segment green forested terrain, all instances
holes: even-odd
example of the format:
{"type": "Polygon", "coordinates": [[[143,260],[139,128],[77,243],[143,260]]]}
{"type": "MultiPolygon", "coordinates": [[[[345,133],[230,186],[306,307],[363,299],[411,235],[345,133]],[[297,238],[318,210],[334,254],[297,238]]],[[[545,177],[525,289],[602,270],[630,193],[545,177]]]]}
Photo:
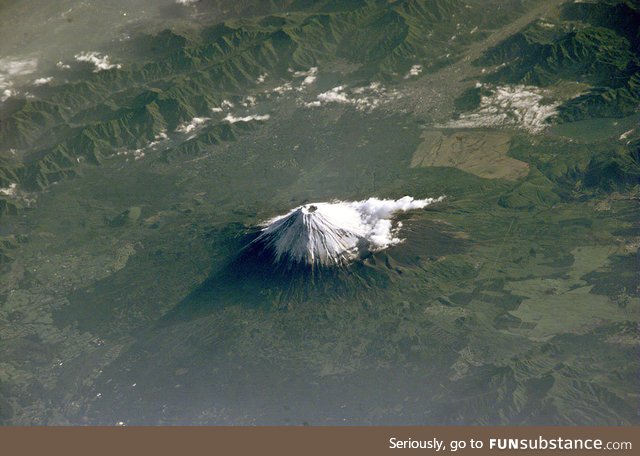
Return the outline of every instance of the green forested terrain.
{"type": "Polygon", "coordinates": [[[477,63],[485,65],[508,64],[487,78],[492,81],[548,86],[563,81],[583,82],[592,87],[583,94],[565,103],[560,109],[560,118],[563,122],[591,117],[622,116],[637,112],[640,101],[640,33],[638,25],[640,21],[640,4],[632,1],[601,1],[591,2],[567,3],[558,18],[537,21],[521,32],[511,37],[485,54],[477,63]]]}
{"type": "Polygon", "coordinates": [[[0,105],[0,424],[570,424],[607,425],[637,424],[640,210],[640,65],[639,4],[633,1],[576,2],[516,0],[285,1],[200,3],[193,10],[225,9],[224,21],[213,18],[205,25],[133,34],[130,40],[102,50],[121,66],[99,71],[90,63],[67,60],[71,68],[54,70],[52,83],[31,87],[0,105]],[[259,223],[307,202],[403,197],[446,197],[442,203],[401,216],[400,243],[337,272],[283,271],[243,251],[259,223]],[[499,119],[488,125],[461,127],[449,122],[473,114],[499,119]],[[526,129],[527,120],[550,106],[555,107],[538,130],[526,129]]]}

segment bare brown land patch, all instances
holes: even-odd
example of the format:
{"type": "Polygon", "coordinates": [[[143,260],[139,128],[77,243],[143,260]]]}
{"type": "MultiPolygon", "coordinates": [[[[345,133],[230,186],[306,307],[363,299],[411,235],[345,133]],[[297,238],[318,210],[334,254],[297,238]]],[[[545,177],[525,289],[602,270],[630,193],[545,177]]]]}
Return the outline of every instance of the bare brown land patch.
{"type": "Polygon", "coordinates": [[[423,132],[422,137],[423,141],[415,151],[411,161],[411,167],[454,167],[484,178],[517,180],[527,175],[529,170],[529,164],[507,156],[511,141],[510,135],[502,132],[474,131],[453,132],[449,133],[436,130],[423,132]]]}

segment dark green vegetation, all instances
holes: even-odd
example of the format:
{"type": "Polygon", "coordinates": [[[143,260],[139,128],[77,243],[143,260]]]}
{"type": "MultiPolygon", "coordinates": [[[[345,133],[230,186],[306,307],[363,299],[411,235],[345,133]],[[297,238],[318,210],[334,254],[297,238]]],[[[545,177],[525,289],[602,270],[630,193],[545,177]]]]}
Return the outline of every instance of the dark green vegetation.
{"type": "Polygon", "coordinates": [[[0,105],[0,237],[0,422],[16,424],[305,424],[637,424],[639,291],[638,272],[640,175],[637,94],[631,86],[638,73],[636,2],[560,3],[438,1],[269,2],[260,15],[196,29],[133,37],[128,52],[143,61],[102,72],[74,66],[68,82],[34,88],[35,98],[11,99],[0,105]],[[403,243],[344,270],[316,275],[278,271],[254,257],[238,254],[258,222],[309,201],[448,195],[444,203],[403,216],[403,243]],[[484,89],[473,89],[477,77],[490,84],[534,84],[564,97],[567,84],[579,82],[586,92],[560,106],[561,124],[535,136],[518,129],[437,131],[430,120],[475,109],[484,89]],[[379,80],[401,97],[367,112],[343,102],[306,109],[302,103],[338,85],[361,88],[379,80]],[[434,130],[451,152],[452,166],[410,166],[434,130]],[[441,102],[438,97],[422,101],[421,95],[439,92],[458,101],[434,113],[409,109],[414,98],[431,107],[441,102]],[[304,87],[298,74],[318,66],[318,80],[304,87]],[[270,115],[268,120],[229,123],[227,116],[270,115]],[[211,117],[189,133],[175,131],[195,117],[211,117]],[[481,154],[498,143],[496,170],[481,154]],[[483,75],[467,64],[479,52],[483,75]],[[404,79],[415,64],[422,65],[422,74],[404,79]],[[477,164],[467,173],[458,156],[477,164]],[[218,113],[225,99],[235,106],[218,113]],[[134,161],[135,148],[146,154],[134,161]]]}
{"type": "Polygon", "coordinates": [[[541,19],[488,52],[475,63],[479,65],[506,65],[486,78],[492,82],[520,83],[547,86],[563,81],[580,82],[591,86],[585,93],[565,103],[560,109],[559,118],[566,122],[590,117],[621,116],[636,113],[640,103],[640,35],[637,27],[640,22],[640,4],[636,1],[605,1],[569,3],[562,6],[562,11],[558,18],[541,19]]]}

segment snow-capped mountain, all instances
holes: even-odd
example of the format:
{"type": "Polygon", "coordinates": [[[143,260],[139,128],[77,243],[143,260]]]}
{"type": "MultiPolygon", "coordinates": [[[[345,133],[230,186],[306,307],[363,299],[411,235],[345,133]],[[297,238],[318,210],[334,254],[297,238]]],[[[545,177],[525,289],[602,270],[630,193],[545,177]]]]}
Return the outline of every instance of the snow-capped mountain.
{"type": "Polygon", "coordinates": [[[419,199],[406,196],[397,200],[370,198],[366,200],[352,202],[342,201],[307,204],[295,208],[288,213],[274,218],[266,222],[260,234],[253,242],[271,250],[276,262],[300,263],[315,266],[335,266],[347,264],[363,252],[381,250],[402,241],[397,235],[402,223],[394,223],[391,218],[395,213],[424,208],[428,205],[442,200],[444,197],[419,199]]]}

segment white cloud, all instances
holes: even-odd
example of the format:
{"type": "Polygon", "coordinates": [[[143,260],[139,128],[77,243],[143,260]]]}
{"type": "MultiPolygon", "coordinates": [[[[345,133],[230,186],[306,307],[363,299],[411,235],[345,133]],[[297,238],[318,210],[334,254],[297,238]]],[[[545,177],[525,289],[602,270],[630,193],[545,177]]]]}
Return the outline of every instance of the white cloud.
{"type": "Polygon", "coordinates": [[[0,188],[0,195],[10,199],[18,202],[22,205],[26,205],[28,207],[32,206],[36,201],[36,195],[33,193],[26,192],[19,189],[18,185],[15,183],[11,183],[8,187],[0,188]]]}
{"type": "Polygon", "coordinates": [[[515,127],[525,129],[532,133],[538,133],[545,129],[548,125],[547,121],[556,115],[559,102],[555,101],[548,103],[543,103],[545,92],[536,86],[511,85],[509,86],[500,86],[490,89],[490,94],[482,96],[479,107],[473,112],[461,114],[459,118],[441,126],[452,128],[505,127],[515,127]]]}
{"type": "Polygon", "coordinates": [[[388,91],[380,82],[374,82],[367,86],[363,86],[350,89],[342,85],[333,88],[316,96],[316,100],[311,101],[304,104],[307,107],[311,108],[318,107],[331,103],[350,105],[361,111],[370,111],[385,103],[400,97],[400,94],[396,90],[388,91]]]}
{"type": "MultiPolygon", "coordinates": [[[[145,148],[138,148],[140,149],[130,150],[126,150],[118,152],[117,153],[116,155],[121,156],[133,156],[134,160],[137,161],[145,157],[145,151],[144,153],[145,148]]],[[[125,161],[129,161],[128,157],[125,161]]]]}
{"type": "MultiPolygon", "coordinates": [[[[145,157],[146,152],[152,151],[154,147],[169,139],[167,132],[163,130],[154,136],[154,140],[145,145],[144,147],[133,150],[120,150],[115,155],[128,157],[133,156],[135,161],[139,160],[145,157]]],[[[129,157],[125,160],[129,162],[129,157]]]]}
{"type": "Polygon", "coordinates": [[[94,65],[94,72],[98,72],[115,68],[121,68],[121,64],[111,64],[109,55],[104,55],[104,56],[100,53],[93,51],[88,52],[83,52],[75,55],[74,57],[77,61],[90,63],[94,65]]]}
{"type": "Polygon", "coordinates": [[[195,117],[189,122],[185,122],[178,126],[176,129],[177,132],[186,133],[193,131],[211,118],[205,117],[195,117]]]}
{"type": "MultiPolygon", "coordinates": [[[[215,106],[211,108],[211,112],[217,113],[222,112],[227,109],[235,107],[234,106],[234,105],[231,101],[224,99],[220,104],[220,106],[215,106]]],[[[252,100],[254,103],[256,98],[252,97],[247,97],[247,99],[245,99],[244,105],[247,106],[247,101],[252,100]]]]}
{"type": "Polygon", "coordinates": [[[36,58],[19,59],[15,58],[0,58],[0,75],[11,76],[19,76],[31,74],[36,70],[38,61],[36,58]]]}
{"type": "Polygon", "coordinates": [[[417,76],[421,73],[423,69],[421,65],[420,65],[417,64],[412,66],[407,75],[405,75],[405,79],[407,79],[413,76],[417,76]]]}
{"type": "Polygon", "coordinates": [[[163,130],[154,136],[154,141],[152,141],[148,144],[147,144],[146,148],[152,148],[164,141],[168,140],[168,136],[166,132],[166,131],[163,130]]]}
{"type": "Polygon", "coordinates": [[[224,119],[226,121],[230,123],[242,122],[259,121],[265,121],[270,119],[270,114],[261,115],[257,115],[257,114],[240,117],[233,116],[232,114],[228,114],[224,119]]]}
{"type": "Polygon", "coordinates": [[[339,103],[348,104],[352,102],[344,91],[345,86],[338,86],[318,95],[317,98],[318,101],[326,103],[339,103]]]}
{"type": "MultiPolygon", "coordinates": [[[[299,92],[303,92],[307,87],[315,82],[317,78],[318,71],[318,67],[312,67],[305,71],[295,71],[289,67],[289,72],[292,73],[292,77],[298,81],[296,82],[288,81],[274,88],[270,89],[270,92],[280,95],[284,95],[286,93],[294,91],[299,92]]],[[[259,80],[258,82],[263,82],[259,80]]]]}
{"type": "Polygon", "coordinates": [[[272,89],[272,92],[282,95],[287,92],[289,92],[293,90],[293,86],[290,82],[286,82],[280,86],[278,86],[272,89]]]}
{"type": "Polygon", "coordinates": [[[304,86],[311,84],[316,81],[317,77],[318,69],[317,67],[312,67],[305,71],[296,71],[292,74],[294,78],[299,78],[304,77],[302,84],[304,86]]]}
{"type": "Polygon", "coordinates": [[[71,68],[70,65],[66,64],[61,61],[59,61],[56,63],[56,67],[60,69],[69,69],[71,68]]]}
{"type": "Polygon", "coordinates": [[[34,80],[33,84],[37,86],[43,85],[47,84],[53,80],[53,77],[42,77],[44,78],[39,78],[35,80],[34,80]]]}
{"type": "Polygon", "coordinates": [[[16,95],[17,93],[18,92],[12,89],[5,89],[2,91],[2,95],[0,97],[0,101],[3,102],[7,100],[9,98],[16,95]]]}
{"type": "Polygon", "coordinates": [[[5,57],[7,58],[0,58],[0,94],[1,92],[0,100],[2,102],[18,93],[14,88],[15,79],[31,74],[36,70],[38,62],[37,58],[28,58],[24,59],[5,57]]]}
{"type": "Polygon", "coordinates": [[[16,183],[12,183],[8,186],[10,187],[0,188],[0,195],[5,196],[13,197],[16,196],[17,190],[17,185],[16,183]]]}
{"type": "Polygon", "coordinates": [[[257,100],[256,99],[254,96],[249,95],[248,97],[247,95],[241,103],[242,106],[246,107],[255,105],[257,100]]]}

